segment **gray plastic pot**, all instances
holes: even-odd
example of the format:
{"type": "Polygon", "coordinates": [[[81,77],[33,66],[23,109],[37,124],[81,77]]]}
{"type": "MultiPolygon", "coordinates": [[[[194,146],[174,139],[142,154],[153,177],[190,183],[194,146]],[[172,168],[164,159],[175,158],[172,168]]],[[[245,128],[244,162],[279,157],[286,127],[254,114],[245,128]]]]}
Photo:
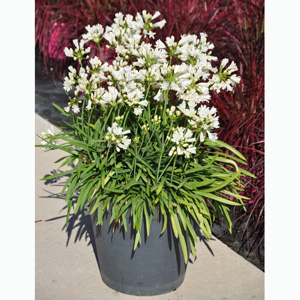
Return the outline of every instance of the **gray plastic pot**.
{"type": "Polygon", "coordinates": [[[179,240],[175,238],[169,221],[166,231],[160,236],[163,222],[154,216],[150,229],[150,235],[147,237],[145,230],[145,223],[142,227],[142,244],[133,252],[135,232],[132,228],[129,218],[127,233],[120,225],[115,226],[114,232],[112,235],[112,225],[109,225],[111,215],[106,212],[103,218],[103,226],[96,225],[97,219],[97,212],[91,215],[98,262],[102,279],[105,284],[116,291],[127,294],[143,296],[163,294],[177,289],[182,283],[184,279],[186,270],[186,266],[179,240]]]}

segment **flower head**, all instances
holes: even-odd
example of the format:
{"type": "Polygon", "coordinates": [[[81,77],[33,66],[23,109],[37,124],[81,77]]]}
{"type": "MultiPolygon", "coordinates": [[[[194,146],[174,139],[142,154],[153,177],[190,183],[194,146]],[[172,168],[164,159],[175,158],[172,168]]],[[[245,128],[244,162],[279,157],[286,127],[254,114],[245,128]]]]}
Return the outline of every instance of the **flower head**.
{"type": "Polygon", "coordinates": [[[70,48],[65,47],[64,51],[66,56],[68,57],[72,57],[75,60],[81,60],[85,58],[88,58],[88,56],[84,56],[90,52],[90,47],[89,47],[85,49],[84,48],[85,41],[83,40],[79,41],[81,42],[79,44],[77,39],[76,39],[72,41],[75,46],[75,48],[74,50],[70,48]]]}
{"type": "MultiPolygon", "coordinates": [[[[41,144],[45,146],[48,144],[56,144],[56,140],[52,138],[55,135],[53,126],[51,125],[49,129],[48,128],[47,132],[41,132],[40,139],[41,137],[41,144]]],[[[44,151],[46,148],[47,147],[43,147],[44,151]]]]}
{"type": "Polygon", "coordinates": [[[101,24],[98,24],[91,27],[90,25],[89,25],[84,28],[88,31],[87,33],[82,35],[84,42],[92,41],[92,40],[97,43],[99,43],[101,37],[104,31],[104,30],[101,24]]]}
{"type": "Polygon", "coordinates": [[[130,130],[127,130],[123,131],[122,127],[118,126],[119,125],[115,122],[114,122],[111,127],[108,127],[108,131],[106,134],[105,139],[107,140],[108,144],[108,146],[115,145],[116,145],[116,149],[119,153],[121,148],[125,150],[127,149],[131,142],[131,139],[128,139],[126,134],[130,133],[130,130]]]}
{"type": "Polygon", "coordinates": [[[189,158],[191,154],[195,154],[196,152],[196,147],[192,144],[196,139],[192,137],[194,135],[193,134],[190,129],[186,129],[182,127],[177,127],[172,136],[171,141],[177,145],[170,150],[169,155],[170,156],[172,156],[175,151],[177,155],[182,155],[184,154],[186,158],[189,158]]]}

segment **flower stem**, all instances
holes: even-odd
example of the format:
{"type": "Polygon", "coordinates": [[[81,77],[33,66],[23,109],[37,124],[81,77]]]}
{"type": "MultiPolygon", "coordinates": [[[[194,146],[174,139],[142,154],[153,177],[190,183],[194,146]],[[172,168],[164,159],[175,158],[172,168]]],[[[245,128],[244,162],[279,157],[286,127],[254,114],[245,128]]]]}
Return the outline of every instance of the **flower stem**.
{"type": "Polygon", "coordinates": [[[171,177],[171,182],[172,184],[174,170],[175,168],[177,157],[178,156],[176,153],[175,158],[173,165],[171,177]]]}
{"type": "Polygon", "coordinates": [[[97,43],[98,47],[99,48],[102,59],[102,63],[106,63],[105,62],[104,56],[102,50],[100,46],[100,43],[97,43]]]}

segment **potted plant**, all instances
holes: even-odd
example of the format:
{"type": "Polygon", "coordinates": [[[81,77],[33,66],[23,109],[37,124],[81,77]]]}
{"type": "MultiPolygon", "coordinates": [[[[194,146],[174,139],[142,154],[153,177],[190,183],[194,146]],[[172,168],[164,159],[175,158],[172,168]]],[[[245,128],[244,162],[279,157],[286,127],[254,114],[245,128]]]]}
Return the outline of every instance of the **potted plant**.
{"type": "Polygon", "coordinates": [[[134,16],[116,13],[113,25],[103,28],[100,24],[86,27],[87,32],[80,41],[74,40],[75,49],[65,48],[65,55],[79,61],[78,70],[69,66],[69,72],[64,82],[64,88],[70,101],[66,107],[62,108],[55,105],[62,114],[69,117],[72,122],[66,124],[58,134],[42,134],[42,146],[48,150],[59,149],[68,154],[59,160],[64,165],[76,165],[71,170],[43,178],[50,179],[64,175],[70,175],[62,190],[68,207],[67,222],[74,202],[76,213],[86,205],[92,219],[102,280],[115,290],[135,295],[152,295],[168,292],[178,287],[183,281],[189,253],[196,255],[197,227],[208,239],[212,236],[211,227],[217,213],[224,217],[231,232],[231,222],[228,212],[230,206],[244,206],[243,197],[239,194],[243,189],[242,176],[254,176],[241,168],[239,164],[246,164],[244,156],[232,147],[218,140],[216,130],[219,126],[216,108],[208,106],[212,91],[219,92],[222,88],[233,92],[233,86],[241,80],[234,73],[237,69],[236,64],[225,58],[217,66],[217,57],[212,55],[213,44],[209,43],[204,32],[199,36],[186,34],[177,42],[172,35],[164,41],[155,40],[155,30],[164,26],[165,20],[157,21],[160,13],[150,14],[145,11],[134,16]],[[115,51],[115,58],[111,63],[105,62],[103,55],[104,42],[106,47],[115,51]],[[88,43],[96,43],[102,56],[90,58],[88,43]]]}

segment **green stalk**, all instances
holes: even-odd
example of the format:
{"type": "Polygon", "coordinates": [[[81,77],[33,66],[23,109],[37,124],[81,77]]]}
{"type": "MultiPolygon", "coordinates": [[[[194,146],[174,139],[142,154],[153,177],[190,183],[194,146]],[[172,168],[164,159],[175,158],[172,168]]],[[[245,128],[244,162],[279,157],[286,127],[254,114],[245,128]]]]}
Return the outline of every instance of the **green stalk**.
{"type": "MultiPolygon", "coordinates": [[[[94,104],[91,110],[88,114],[88,120],[87,124],[91,124],[90,123],[91,117],[93,113],[94,109],[94,104]]],[[[90,138],[89,140],[90,134],[90,126],[88,125],[87,136],[88,140],[88,144],[89,146],[90,138]]]]}
{"type": "Polygon", "coordinates": [[[124,128],[126,126],[126,122],[131,108],[129,107],[127,108],[126,108],[125,112],[125,116],[123,120],[123,124],[122,127],[124,128]]]}
{"type": "Polygon", "coordinates": [[[108,120],[110,116],[113,109],[113,107],[111,107],[108,115],[106,119],[102,128],[102,133],[105,129],[105,127],[108,120]]]}
{"type": "MultiPolygon", "coordinates": [[[[173,124],[173,120],[172,119],[171,124],[169,130],[167,134],[167,138],[169,136],[170,132],[172,129],[173,124]]],[[[165,148],[167,146],[170,140],[167,140],[165,144],[165,148]]]]}
{"type": "Polygon", "coordinates": [[[102,62],[105,63],[105,61],[103,53],[100,46],[100,43],[97,43],[98,47],[99,48],[102,59],[102,62]]]}
{"type": "MultiPolygon", "coordinates": [[[[154,127],[152,127],[153,129],[148,141],[145,147],[146,149],[147,147],[151,141],[152,138],[154,133],[156,132],[156,128],[154,127]]],[[[155,116],[157,112],[158,107],[157,105],[155,109],[154,116],[155,116]]],[[[143,142],[144,140],[145,135],[144,134],[143,138],[142,142],[143,142]]],[[[143,125],[146,125],[145,121],[143,125]]],[[[139,152],[141,148],[142,147],[140,147],[139,152]]],[[[144,144],[142,143],[140,143],[142,144],[140,145],[144,144]]]]}
{"type": "MultiPolygon", "coordinates": [[[[157,180],[158,183],[160,179],[170,164],[174,157],[175,156],[172,156],[168,163],[162,172],[157,180]]],[[[160,166],[160,161],[159,164],[160,166]]]]}
{"type": "Polygon", "coordinates": [[[178,156],[176,153],[175,158],[172,169],[171,179],[171,183],[172,183],[174,170],[175,168],[177,157],[178,156]]]}
{"type": "Polygon", "coordinates": [[[164,103],[163,118],[163,124],[165,127],[166,123],[166,109],[167,101],[167,97],[166,93],[168,92],[164,91],[163,93],[164,97],[164,101],[165,99],[164,103]]]}

